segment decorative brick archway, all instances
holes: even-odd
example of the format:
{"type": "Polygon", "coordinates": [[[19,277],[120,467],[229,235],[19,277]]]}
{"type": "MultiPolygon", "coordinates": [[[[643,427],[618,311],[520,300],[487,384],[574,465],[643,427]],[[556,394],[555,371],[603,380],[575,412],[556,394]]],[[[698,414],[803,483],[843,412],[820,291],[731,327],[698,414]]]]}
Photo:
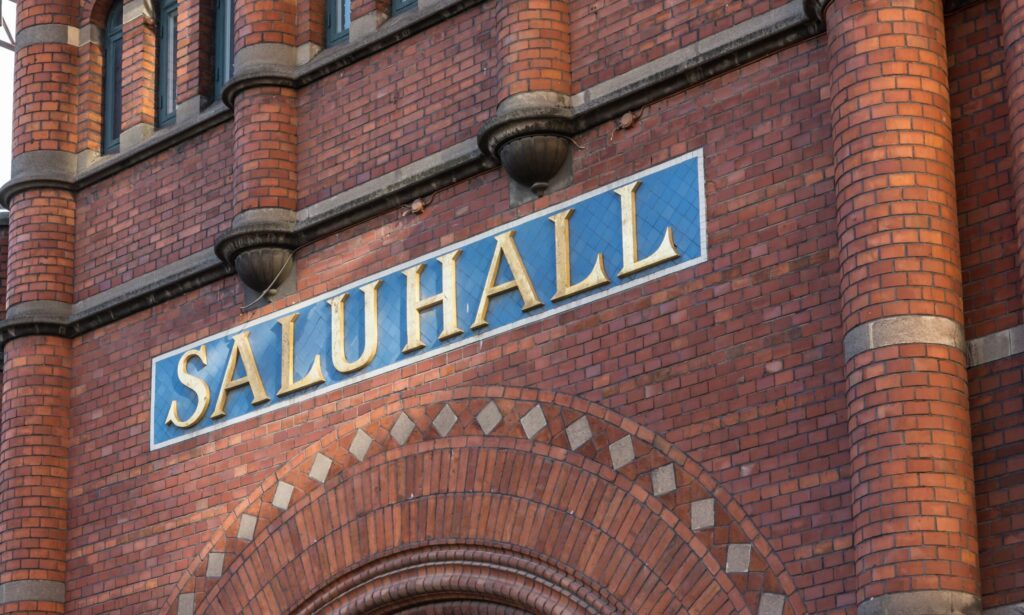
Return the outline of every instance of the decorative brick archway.
{"type": "Polygon", "coordinates": [[[659,436],[611,411],[581,399],[524,389],[474,387],[406,399],[358,418],[300,452],[239,503],[197,555],[167,603],[163,613],[314,612],[351,613],[402,612],[406,609],[468,608],[497,613],[737,612],[776,615],[806,612],[783,565],[735,501],[699,465],[659,436]]]}

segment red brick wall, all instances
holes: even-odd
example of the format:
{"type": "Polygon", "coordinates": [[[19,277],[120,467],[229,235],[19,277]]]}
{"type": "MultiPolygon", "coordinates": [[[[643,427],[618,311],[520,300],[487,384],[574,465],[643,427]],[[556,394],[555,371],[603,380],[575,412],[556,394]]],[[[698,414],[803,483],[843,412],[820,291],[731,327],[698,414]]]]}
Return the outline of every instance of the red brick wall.
{"type": "Polygon", "coordinates": [[[571,26],[573,93],[578,92],[651,61],[746,20],[786,4],[785,0],[754,1],[690,0],[596,0],[587,2],[570,2],[570,22],[571,26]]]}
{"type": "MultiPolygon", "coordinates": [[[[243,314],[240,282],[230,277],[71,341],[71,374],[58,369],[51,375],[71,396],[67,604],[69,612],[158,612],[230,514],[296,456],[355,418],[399,407],[413,394],[436,405],[453,390],[524,391],[602,407],[655,433],[699,465],[761,533],[808,612],[854,612],[858,602],[851,459],[843,352],[843,305],[833,157],[829,39],[822,35],[648,106],[635,127],[624,132],[607,123],[577,137],[571,188],[511,207],[506,174],[496,169],[439,192],[419,217],[392,212],[304,248],[297,254],[297,293],[268,308],[243,314]],[[537,323],[159,451],[148,451],[151,357],[429,252],[700,147],[706,159],[709,262],[537,323]]],[[[501,99],[496,2],[487,2],[297,91],[297,205],[302,208],[475,136],[501,99]]],[[[232,171],[244,158],[247,127],[232,120],[79,192],[74,204],[45,192],[28,194],[39,208],[51,196],[64,216],[74,211],[74,294],[62,277],[60,299],[80,301],[208,247],[231,222],[237,186],[249,185],[232,171]]],[[[997,0],[988,0],[946,19],[967,337],[999,331],[1020,322],[1016,275],[997,0]]],[[[1021,471],[1021,364],[1019,356],[969,371],[983,590],[987,607],[1020,601],[1021,471]]],[[[570,3],[572,92],[582,90],[785,2],[606,1],[570,3]]],[[[300,43],[315,39],[316,27],[302,26],[311,7],[299,2],[297,34],[267,35],[258,6],[247,14],[240,41],[300,43]]],[[[85,79],[79,86],[83,143],[96,147],[98,91],[85,79]]],[[[16,299],[53,298],[44,276],[28,281],[26,268],[12,276],[6,292],[16,299]]],[[[37,337],[11,344],[14,359],[60,355],[59,343],[37,337]]],[[[5,406],[32,401],[10,393],[30,386],[33,374],[7,377],[5,406]]],[[[736,528],[717,528],[705,538],[719,560],[736,528]]],[[[195,86],[194,45],[183,45],[182,79],[195,86]]],[[[20,259],[43,245],[18,224],[20,259]]],[[[747,592],[775,583],[763,561],[747,592]]],[[[87,73],[98,79],[95,49],[80,59],[87,73]]],[[[248,90],[238,100],[237,118],[247,116],[248,90]]],[[[131,112],[146,120],[144,95],[131,112]]],[[[72,237],[60,237],[65,255],[70,260],[72,237]]],[[[880,352],[895,371],[906,363],[880,352]]],[[[291,28],[296,15],[274,15],[291,28]]],[[[956,296],[942,306],[955,315],[956,296]]],[[[633,551],[616,562],[642,560],[633,551]]]]}
{"type": "Polygon", "coordinates": [[[989,0],[972,6],[949,17],[946,21],[949,53],[951,102],[954,134],[954,151],[956,158],[958,206],[964,286],[964,306],[968,339],[1002,330],[1020,323],[1021,298],[1017,290],[1015,219],[1012,197],[1003,54],[999,39],[1000,31],[998,0],[989,0]]]}
{"type": "Polygon", "coordinates": [[[223,124],[204,133],[203,138],[186,142],[80,192],[77,199],[77,218],[75,246],[76,300],[81,300],[212,246],[217,234],[230,226],[232,210],[232,136],[230,124],[223,124]]]}
{"type": "Polygon", "coordinates": [[[493,29],[495,3],[491,2],[447,20],[442,28],[432,29],[346,68],[331,77],[316,82],[300,91],[298,110],[298,130],[302,140],[298,158],[299,207],[309,205],[460,142],[475,138],[480,127],[498,104],[493,29]]]}
{"type": "Polygon", "coordinates": [[[706,148],[710,262],[616,297],[443,356],[350,387],[168,449],[148,453],[149,357],[260,314],[240,316],[238,282],[228,279],[77,339],[72,462],[81,474],[72,495],[70,607],[92,604],[143,609],[165,600],[171,588],[163,586],[144,597],[133,591],[151,579],[173,583],[201,545],[204,535],[250,490],[285,460],[338,425],[405,391],[442,394],[455,386],[498,384],[566,393],[610,407],[665,436],[709,470],[750,514],[816,611],[850,606],[852,576],[842,395],[834,212],[828,199],[831,176],[825,86],[827,60],[819,38],[651,107],[638,127],[622,133],[605,126],[581,136],[572,188],[510,210],[505,179],[496,170],[439,193],[423,216],[389,214],[305,249],[298,259],[298,301],[699,147],[706,148]],[[120,588],[100,589],[100,580],[114,576],[124,580],[120,588]],[[132,348],[110,348],[113,337],[137,340],[132,348]],[[117,449],[119,462],[111,466],[108,454],[117,449]],[[139,567],[142,556],[154,565],[139,567]]]}

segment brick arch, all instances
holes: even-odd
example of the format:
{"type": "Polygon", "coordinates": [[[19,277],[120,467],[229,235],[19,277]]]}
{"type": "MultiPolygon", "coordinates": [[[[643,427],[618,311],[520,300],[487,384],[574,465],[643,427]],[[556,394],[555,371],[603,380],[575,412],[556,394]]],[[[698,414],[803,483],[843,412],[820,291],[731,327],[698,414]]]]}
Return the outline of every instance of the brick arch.
{"type": "MultiPolygon", "coordinates": [[[[183,573],[163,613],[190,612],[228,612],[242,608],[299,612],[302,605],[385,558],[422,548],[489,548],[518,553],[528,561],[560,572],[620,611],[664,612],[667,604],[680,611],[689,609],[772,614],[807,612],[781,562],[733,498],[696,462],[649,430],[601,406],[575,397],[507,387],[470,387],[402,399],[355,419],[294,456],[237,505],[183,573]],[[529,533],[510,534],[509,519],[544,520],[546,531],[529,524],[529,533]],[[444,525],[454,518],[465,523],[444,525]]],[[[523,610],[523,604],[506,604],[509,608],[523,610]]]]}

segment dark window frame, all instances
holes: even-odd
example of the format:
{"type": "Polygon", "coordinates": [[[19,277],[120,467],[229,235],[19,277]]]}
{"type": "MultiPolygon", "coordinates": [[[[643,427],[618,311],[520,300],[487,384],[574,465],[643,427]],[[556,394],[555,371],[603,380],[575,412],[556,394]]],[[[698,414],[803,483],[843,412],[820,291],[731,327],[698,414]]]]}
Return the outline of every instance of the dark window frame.
{"type": "Polygon", "coordinates": [[[349,38],[349,31],[351,23],[351,0],[327,0],[326,23],[326,41],[328,47],[345,41],[349,38]]]}
{"type": "Polygon", "coordinates": [[[156,109],[157,127],[163,127],[174,123],[176,116],[176,100],[177,86],[176,82],[177,62],[176,54],[177,50],[177,21],[178,5],[177,0],[159,0],[156,10],[157,40],[156,109]]]}
{"type": "Polygon", "coordinates": [[[233,75],[234,4],[234,0],[214,0],[214,37],[213,60],[214,75],[213,86],[213,100],[215,101],[220,98],[224,87],[233,75]]]}
{"type": "Polygon", "coordinates": [[[123,2],[116,0],[109,10],[103,35],[102,110],[101,150],[104,154],[118,151],[121,128],[122,112],[123,34],[123,2]]]}

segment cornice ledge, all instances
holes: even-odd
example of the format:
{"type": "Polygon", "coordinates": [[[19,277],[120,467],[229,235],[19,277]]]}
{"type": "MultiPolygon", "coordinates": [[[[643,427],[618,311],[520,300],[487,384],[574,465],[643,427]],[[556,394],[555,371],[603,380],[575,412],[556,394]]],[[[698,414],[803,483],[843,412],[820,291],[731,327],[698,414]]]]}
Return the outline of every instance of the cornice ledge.
{"type": "Polygon", "coordinates": [[[384,212],[457,183],[496,166],[495,162],[484,156],[474,139],[465,141],[347,190],[298,212],[295,226],[301,245],[319,239],[371,218],[384,212]]]}
{"type": "Polygon", "coordinates": [[[153,136],[131,149],[97,158],[95,162],[83,169],[79,167],[77,155],[61,152],[44,152],[48,155],[59,155],[61,159],[58,164],[37,164],[26,162],[20,170],[16,167],[18,159],[38,152],[32,152],[16,157],[11,179],[0,188],[0,205],[9,208],[11,197],[26,190],[37,188],[55,188],[77,192],[187,140],[231,118],[231,110],[217,102],[189,121],[156,131],[153,136]]]}
{"type": "Polygon", "coordinates": [[[489,0],[434,0],[426,6],[414,11],[404,12],[385,21],[380,28],[357,41],[346,42],[324,49],[311,62],[298,66],[295,72],[295,86],[300,87],[311,83],[355,62],[396,44],[457,14],[484,3],[489,0]]]}
{"type": "Polygon", "coordinates": [[[232,269],[221,262],[212,248],[188,256],[166,266],[138,277],[130,281],[75,303],[72,307],[68,332],[73,336],[78,336],[159,304],[226,277],[232,273],[232,269]]]}
{"type": "Polygon", "coordinates": [[[807,16],[803,0],[792,0],[788,4],[747,20],[623,74],[598,84],[572,97],[575,132],[581,132],[674,93],[823,32],[822,24],[807,16]]]}

